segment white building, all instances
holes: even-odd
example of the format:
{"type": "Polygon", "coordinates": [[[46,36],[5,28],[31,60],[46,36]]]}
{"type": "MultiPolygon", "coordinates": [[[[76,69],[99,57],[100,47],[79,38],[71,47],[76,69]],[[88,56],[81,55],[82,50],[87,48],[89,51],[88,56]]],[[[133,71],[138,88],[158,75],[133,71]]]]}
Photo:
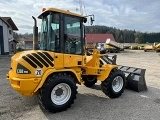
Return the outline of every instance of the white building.
{"type": "Polygon", "coordinates": [[[13,30],[18,30],[17,26],[16,26],[10,17],[0,17],[0,55],[4,55],[9,54],[10,51],[8,50],[10,50],[9,45],[10,47],[9,42],[12,38],[13,40],[13,30]]]}

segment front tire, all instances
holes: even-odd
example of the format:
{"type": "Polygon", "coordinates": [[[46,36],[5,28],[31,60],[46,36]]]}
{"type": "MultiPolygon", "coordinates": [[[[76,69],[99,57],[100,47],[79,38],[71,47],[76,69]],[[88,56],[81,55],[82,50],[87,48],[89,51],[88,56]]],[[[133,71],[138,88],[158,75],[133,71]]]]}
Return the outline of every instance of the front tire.
{"type": "Polygon", "coordinates": [[[57,112],[65,111],[67,108],[71,107],[71,104],[73,104],[75,99],[76,99],[77,89],[77,87],[74,78],[69,75],[68,75],[64,73],[57,73],[59,74],[54,74],[48,77],[47,79],[40,90],[39,97],[39,101],[42,107],[49,111],[54,113],[57,112]]]}
{"type": "Polygon", "coordinates": [[[112,98],[116,98],[120,96],[122,96],[120,95],[124,92],[125,86],[125,76],[122,71],[118,70],[119,69],[116,69],[112,70],[109,76],[106,80],[101,83],[102,90],[108,97],[112,98]]]}

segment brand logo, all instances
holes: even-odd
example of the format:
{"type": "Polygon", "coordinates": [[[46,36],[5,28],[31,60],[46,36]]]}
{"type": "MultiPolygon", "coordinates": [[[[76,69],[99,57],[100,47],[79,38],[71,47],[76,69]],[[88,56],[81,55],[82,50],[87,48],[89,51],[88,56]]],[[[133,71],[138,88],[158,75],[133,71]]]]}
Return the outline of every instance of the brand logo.
{"type": "Polygon", "coordinates": [[[36,69],[35,72],[36,77],[37,76],[41,76],[43,73],[44,72],[40,69],[36,69]]]}
{"type": "Polygon", "coordinates": [[[29,72],[29,71],[22,69],[17,69],[17,73],[20,74],[28,74],[29,72]]]}

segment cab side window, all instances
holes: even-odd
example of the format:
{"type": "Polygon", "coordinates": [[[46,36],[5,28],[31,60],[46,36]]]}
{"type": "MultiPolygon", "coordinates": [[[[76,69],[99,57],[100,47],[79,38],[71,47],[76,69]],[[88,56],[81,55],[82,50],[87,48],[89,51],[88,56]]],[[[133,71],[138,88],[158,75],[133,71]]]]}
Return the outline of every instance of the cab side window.
{"type": "Polygon", "coordinates": [[[51,51],[59,52],[60,49],[58,48],[60,47],[59,42],[59,14],[53,14],[52,18],[51,27],[51,36],[50,45],[51,51]]]}

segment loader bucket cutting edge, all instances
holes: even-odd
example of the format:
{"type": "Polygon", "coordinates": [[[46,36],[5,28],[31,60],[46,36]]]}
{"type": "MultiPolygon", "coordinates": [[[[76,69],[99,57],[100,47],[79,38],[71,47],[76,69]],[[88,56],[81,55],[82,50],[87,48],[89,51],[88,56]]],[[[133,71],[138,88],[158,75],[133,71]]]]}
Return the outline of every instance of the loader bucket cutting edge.
{"type": "Polygon", "coordinates": [[[126,88],[129,89],[133,90],[137,92],[144,91],[144,90],[148,90],[147,87],[145,79],[145,73],[146,69],[137,68],[125,66],[118,66],[118,70],[119,69],[125,74],[126,80],[126,88]]]}

